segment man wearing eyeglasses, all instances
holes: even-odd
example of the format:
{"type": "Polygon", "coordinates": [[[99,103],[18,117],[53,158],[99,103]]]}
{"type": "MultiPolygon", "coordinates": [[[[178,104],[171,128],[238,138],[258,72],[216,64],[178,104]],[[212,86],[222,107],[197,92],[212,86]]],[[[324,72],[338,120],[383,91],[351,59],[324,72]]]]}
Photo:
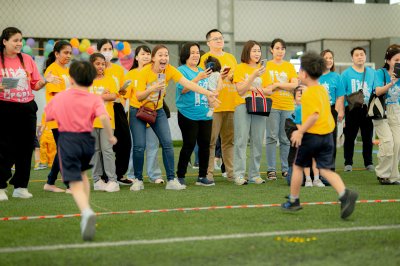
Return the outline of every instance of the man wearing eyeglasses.
{"type": "MultiPolygon", "coordinates": [[[[223,71],[229,72],[226,79],[224,80],[222,89],[219,92],[218,99],[222,102],[214,111],[210,147],[210,151],[209,164],[207,172],[207,178],[212,181],[213,179],[215,152],[215,148],[218,137],[220,134],[223,161],[225,165],[228,180],[233,181],[233,168],[234,136],[234,112],[236,105],[237,92],[232,82],[233,73],[237,63],[235,57],[231,54],[224,51],[224,39],[222,33],[217,29],[213,29],[206,34],[207,44],[209,48],[209,52],[206,53],[201,57],[199,65],[201,68],[205,69],[205,65],[204,63],[209,56],[212,56],[219,60],[223,71]]],[[[243,185],[247,183],[246,179],[242,179],[237,185],[243,185]]]]}

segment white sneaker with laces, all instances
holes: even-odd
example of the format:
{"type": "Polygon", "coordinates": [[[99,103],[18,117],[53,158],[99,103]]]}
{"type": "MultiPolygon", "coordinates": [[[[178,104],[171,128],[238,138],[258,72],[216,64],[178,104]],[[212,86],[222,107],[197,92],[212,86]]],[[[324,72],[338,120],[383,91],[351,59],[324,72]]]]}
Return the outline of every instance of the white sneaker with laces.
{"type": "Polygon", "coordinates": [[[0,189],[0,201],[7,201],[8,199],[8,197],[6,193],[8,191],[5,189],[0,189]]]}
{"type": "Polygon", "coordinates": [[[313,186],[320,187],[325,187],[325,186],[321,180],[319,179],[317,179],[313,181],[313,186]]]}
{"type": "Polygon", "coordinates": [[[186,186],[181,184],[180,183],[177,178],[174,178],[174,179],[167,182],[166,189],[169,190],[182,190],[186,189],[186,186]]]}
{"type": "Polygon", "coordinates": [[[246,185],[248,184],[247,180],[242,177],[236,177],[234,180],[235,184],[238,185],[246,185]]]}
{"type": "Polygon", "coordinates": [[[109,181],[106,185],[105,187],[105,191],[108,192],[116,192],[120,191],[120,187],[118,183],[114,181],[109,181]]]}
{"type": "Polygon", "coordinates": [[[142,180],[134,179],[133,178],[133,183],[131,187],[130,188],[131,191],[139,191],[144,189],[144,185],[142,180]]]}
{"type": "Polygon", "coordinates": [[[89,209],[89,210],[83,212],[81,216],[82,217],[81,222],[81,234],[84,241],[89,241],[93,240],[95,234],[96,222],[96,214],[92,211],[94,210],[89,209]]]}
{"type": "Polygon", "coordinates": [[[17,198],[22,198],[26,199],[31,198],[34,196],[30,193],[29,193],[27,188],[15,188],[12,197],[17,198]]]}
{"type": "Polygon", "coordinates": [[[311,179],[306,179],[305,183],[305,187],[313,187],[313,184],[311,179]]]}
{"type": "Polygon", "coordinates": [[[94,183],[94,191],[106,191],[107,183],[106,183],[101,179],[99,180],[98,181],[94,183]]]}

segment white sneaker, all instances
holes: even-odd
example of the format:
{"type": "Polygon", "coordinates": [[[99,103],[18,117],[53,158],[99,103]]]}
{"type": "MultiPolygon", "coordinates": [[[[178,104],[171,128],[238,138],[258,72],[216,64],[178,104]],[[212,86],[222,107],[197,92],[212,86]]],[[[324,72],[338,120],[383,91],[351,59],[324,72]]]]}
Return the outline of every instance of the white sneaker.
{"type": "Polygon", "coordinates": [[[238,185],[246,185],[248,184],[247,180],[242,177],[236,177],[234,180],[235,184],[238,185]]]}
{"type": "Polygon", "coordinates": [[[167,182],[166,189],[169,190],[182,190],[186,189],[186,186],[179,183],[178,179],[176,178],[174,178],[174,179],[167,182]]]}
{"type": "Polygon", "coordinates": [[[106,191],[107,183],[106,183],[101,179],[99,180],[98,181],[94,183],[94,191],[106,191]]]}
{"type": "Polygon", "coordinates": [[[130,188],[131,191],[139,191],[144,189],[144,185],[142,180],[134,179],[133,178],[133,183],[131,187],[130,188]]]}
{"type": "Polygon", "coordinates": [[[116,192],[120,191],[120,187],[118,183],[114,181],[109,181],[106,185],[104,190],[107,192],[116,192]]]}
{"type": "Polygon", "coordinates": [[[6,193],[7,192],[6,189],[0,189],[0,201],[7,201],[8,199],[8,197],[6,193]]]}
{"type": "Polygon", "coordinates": [[[222,177],[227,178],[227,172],[223,172],[225,173],[222,173],[222,177]]]}
{"type": "Polygon", "coordinates": [[[219,165],[217,161],[214,161],[214,169],[217,170],[221,170],[221,166],[219,165]]]}
{"type": "Polygon", "coordinates": [[[83,213],[82,212],[81,227],[81,234],[84,241],[89,241],[93,240],[95,234],[96,222],[96,216],[93,210],[89,209],[89,210],[83,213]]]}
{"type": "Polygon", "coordinates": [[[320,187],[325,187],[325,186],[321,180],[319,179],[317,179],[313,181],[313,186],[320,187]]]}
{"type": "Polygon", "coordinates": [[[150,183],[160,184],[164,184],[165,183],[163,179],[161,178],[157,178],[154,180],[150,179],[150,183]]]}
{"type": "Polygon", "coordinates": [[[266,181],[260,177],[258,176],[259,177],[254,177],[249,179],[248,182],[251,184],[261,184],[266,183],[266,181]]]}
{"type": "Polygon", "coordinates": [[[28,199],[26,198],[31,198],[34,196],[30,193],[29,193],[27,188],[15,188],[12,197],[17,198],[21,198],[28,199]]]}
{"type": "Polygon", "coordinates": [[[305,186],[306,187],[313,187],[313,184],[311,179],[306,179],[305,186]]]}

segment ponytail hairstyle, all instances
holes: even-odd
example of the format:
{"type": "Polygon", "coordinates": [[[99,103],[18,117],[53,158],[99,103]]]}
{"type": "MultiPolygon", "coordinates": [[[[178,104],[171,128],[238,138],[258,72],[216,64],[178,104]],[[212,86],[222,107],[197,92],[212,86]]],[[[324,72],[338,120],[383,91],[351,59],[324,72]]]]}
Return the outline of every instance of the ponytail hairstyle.
{"type": "Polygon", "coordinates": [[[136,57],[140,52],[140,50],[142,50],[146,52],[151,54],[151,50],[148,46],[144,45],[141,45],[139,46],[135,49],[133,65],[131,65],[133,66],[129,69],[132,70],[136,68],[138,68],[139,64],[138,66],[138,60],[137,62],[136,57]]]}
{"type": "Polygon", "coordinates": [[[43,71],[44,73],[48,67],[54,62],[55,62],[56,58],[55,53],[56,52],[60,53],[63,48],[67,46],[70,46],[72,49],[72,45],[68,42],[63,40],[56,42],[52,52],[48,55],[48,59],[46,60],[45,67],[43,71]]]}
{"type": "Polygon", "coordinates": [[[329,70],[333,72],[335,71],[335,67],[334,56],[333,50],[332,52],[330,49],[326,49],[324,50],[320,53],[321,57],[323,57],[326,55],[324,54],[331,53],[333,60],[333,64],[331,68],[329,70]]]}
{"type": "Polygon", "coordinates": [[[396,54],[400,54],[400,45],[396,44],[391,44],[387,49],[385,55],[385,63],[383,67],[384,68],[388,70],[389,70],[390,66],[389,67],[388,61],[392,59],[396,54]]]}
{"type": "MultiPolygon", "coordinates": [[[[8,41],[13,35],[18,34],[18,33],[22,35],[22,33],[18,28],[12,27],[8,27],[3,30],[1,35],[0,38],[0,56],[1,64],[2,68],[5,68],[4,55],[5,46],[3,42],[3,40],[4,40],[8,41]]],[[[25,69],[25,66],[23,58],[21,53],[18,53],[17,55],[23,68],[25,69]]],[[[26,73],[29,78],[29,73],[25,70],[26,73]]]]}

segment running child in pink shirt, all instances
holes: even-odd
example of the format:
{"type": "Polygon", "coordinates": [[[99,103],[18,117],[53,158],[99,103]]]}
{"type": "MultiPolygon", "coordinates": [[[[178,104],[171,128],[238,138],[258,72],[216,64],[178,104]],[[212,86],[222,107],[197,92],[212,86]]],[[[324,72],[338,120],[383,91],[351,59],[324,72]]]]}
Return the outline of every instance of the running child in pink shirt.
{"type": "Polygon", "coordinates": [[[84,240],[93,240],[95,233],[96,216],[89,204],[90,187],[86,171],[91,168],[90,162],[94,153],[95,141],[91,134],[93,130],[93,122],[97,116],[102,123],[107,134],[109,142],[114,145],[117,141],[113,134],[109,116],[106,111],[102,99],[98,96],[88,92],[88,87],[92,85],[93,81],[96,76],[96,71],[92,65],[88,62],[82,61],[77,61],[71,64],[69,72],[71,79],[71,89],[58,93],[48,104],[45,109],[47,121],[57,120],[59,127],[59,134],[58,151],[60,163],[60,168],[64,182],[69,182],[73,197],[77,205],[81,212],[81,233],[84,240]]]}

